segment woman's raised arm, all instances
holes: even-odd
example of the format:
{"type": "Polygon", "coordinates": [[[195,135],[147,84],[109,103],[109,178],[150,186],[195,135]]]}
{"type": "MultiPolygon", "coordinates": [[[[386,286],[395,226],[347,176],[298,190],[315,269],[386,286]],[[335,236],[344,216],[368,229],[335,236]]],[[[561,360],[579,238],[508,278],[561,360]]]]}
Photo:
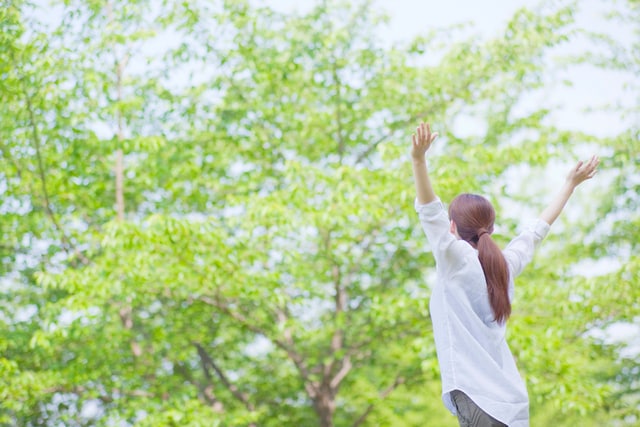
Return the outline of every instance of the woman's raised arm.
{"type": "Polygon", "coordinates": [[[544,209],[540,215],[540,219],[550,225],[557,219],[576,187],[586,180],[591,178],[595,175],[599,162],[599,158],[595,155],[587,162],[580,161],[570,171],[563,186],[548,206],[544,209]]]}
{"type": "Polygon", "coordinates": [[[434,201],[436,196],[431,184],[426,164],[425,154],[433,142],[438,137],[438,132],[432,133],[429,124],[422,123],[416,128],[416,133],[412,135],[412,147],[411,152],[416,192],[417,199],[419,204],[425,204],[434,201]]]}

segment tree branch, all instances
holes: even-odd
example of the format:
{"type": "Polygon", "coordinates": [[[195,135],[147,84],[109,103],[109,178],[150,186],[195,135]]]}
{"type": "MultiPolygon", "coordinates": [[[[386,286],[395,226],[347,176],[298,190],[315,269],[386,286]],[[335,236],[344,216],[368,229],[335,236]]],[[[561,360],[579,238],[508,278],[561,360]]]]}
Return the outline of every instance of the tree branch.
{"type": "MultiPolygon", "coordinates": [[[[337,388],[340,383],[348,373],[351,367],[351,362],[348,356],[343,357],[339,360],[335,358],[336,353],[344,348],[344,330],[347,325],[339,325],[341,315],[345,312],[347,304],[347,294],[342,282],[342,278],[339,264],[333,261],[332,270],[332,277],[334,284],[334,289],[335,295],[334,299],[335,307],[334,315],[335,329],[331,339],[330,348],[331,361],[324,364],[323,372],[324,376],[332,388],[337,388]],[[339,371],[330,379],[339,362],[341,365],[339,371]]],[[[331,239],[331,233],[327,232],[324,241],[326,254],[330,253],[331,239]]]]}
{"type": "MultiPolygon", "coordinates": [[[[290,330],[285,329],[284,336],[284,341],[273,337],[263,328],[257,326],[241,313],[230,309],[228,305],[221,301],[218,296],[212,297],[204,295],[197,298],[200,301],[216,308],[236,321],[249,330],[267,338],[279,348],[285,352],[295,365],[303,381],[304,387],[310,398],[317,396],[319,391],[319,384],[311,379],[311,373],[302,356],[295,349],[293,338],[290,330]]],[[[192,266],[182,255],[178,250],[171,252],[180,260],[186,264],[197,276],[204,280],[209,279],[207,275],[192,266]]],[[[286,314],[283,310],[278,310],[276,316],[279,321],[286,321],[286,314]]],[[[169,234],[168,238],[175,245],[176,243],[169,234]]]]}
{"type": "Polygon", "coordinates": [[[28,92],[25,84],[23,75],[20,79],[22,86],[22,91],[24,95],[28,114],[32,132],[32,138],[34,143],[36,154],[37,167],[43,195],[45,212],[50,219],[55,229],[61,236],[62,246],[63,249],[69,256],[71,249],[81,262],[86,265],[90,263],[89,259],[87,258],[73,245],[60,225],[52,209],[49,195],[47,187],[47,179],[41,152],[40,138],[32,102],[31,97],[28,92]]]}
{"type": "Polygon", "coordinates": [[[237,386],[231,383],[231,382],[216,364],[213,359],[199,342],[195,342],[193,343],[196,348],[206,375],[209,380],[211,380],[211,376],[207,368],[207,366],[211,367],[224,385],[232,394],[239,401],[251,412],[255,411],[255,406],[250,402],[247,394],[240,391],[237,386]]]}
{"type": "MultiPolygon", "coordinates": [[[[132,330],[134,325],[133,320],[133,310],[130,303],[122,307],[119,311],[119,316],[121,320],[123,327],[127,330],[132,330]]],[[[130,343],[131,349],[133,354],[136,358],[142,356],[142,349],[139,343],[135,341],[132,336],[130,343]]]]}
{"type": "MultiPolygon", "coordinates": [[[[347,301],[347,294],[341,282],[341,275],[339,265],[335,264],[332,267],[332,273],[334,281],[334,286],[335,296],[334,300],[335,304],[334,320],[339,321],[339,316],[345,312],[347,301]]],[[[332,352],[336,352],[342,348],[344,343],[344,332],[343,327],[337,327],[333,335],[331,342],[331,348],[332,352]]]]}
{"type": "Polygon", "coordinates": [[[352,366],[351,360],[349,355],[347,355],[342,358],[342,363],[340,369],[336,374],[330,381],[330,386],[333,390],[337,389],[341,382],[351,370],[352,366]]]}
{"type": "MultiPolygon", "coordinates": [[[[118,143],[115,153],[115,164],[114,168],[115,180],[116,216],[118,221],[124,220],[125,211],[124,188],[124,157],[121,145],[124,135],[123,115],[120,104],[116,110],[116,119],[117,125],[116,134],[118,143]]],[[[122,100],[122,85],[124,69],[129,57],[125,54],[121,59],[116,59],[116,102],[120,103],[122,100]]],[[[107,16],[109,22],[113,21],[112,2],[107,2],[105,7],[107,16]]]]}
{"type": "Polygon", "coordinates": [[[336,116],[337,128],[338,150],[339,157],[341,163],[345,150],[345,144],[343,136],[341,109],[341,104],[342,100],[341,95],[341,83],[338,77],[337,63],[337,59],[335,57],[332,66],[332,72],[336,88],[336,116]]]}
{"type": "Polygon", "coordinates": [[[206,404],[210,405],[215,412],[224,412],[224,405],[215,396],[212,385],[210,384],[211,380],[211,375],[207,366],[203,365],[203,370],[206,378],[209,383],[202,384],[201,382],[194,379],[190,370],[186,368],[184,364],[177,361],[173,363],[173,372],[181,376],[187,382],[195,385],[199,390],[206,404]]]}
{"type": "Polygon", "coordinates": [[[244,316],[240,313],[232,310],[226,305],[217,299],[206,296],[200,296],[198,300],[214,307],[215,307],[235,320],[250,331],[268,338],[278,347],[284,351],[293,362],[302,377],[305,388],[311,399],[318,394],[318,386],[311,380],[309,371],[301,355],[295,351],[295,349],[284,341],[270,337],[268,333],[262,328],[257,326],[251,322],[244,316]]]}

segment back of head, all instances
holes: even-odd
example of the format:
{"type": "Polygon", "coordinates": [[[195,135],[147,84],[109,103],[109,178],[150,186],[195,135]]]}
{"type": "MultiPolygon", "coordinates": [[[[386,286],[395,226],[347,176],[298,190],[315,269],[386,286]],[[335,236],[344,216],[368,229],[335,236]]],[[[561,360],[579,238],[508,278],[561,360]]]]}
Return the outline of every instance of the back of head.
{"type": "Polygon", "coordinates": [[[489,201],[482,196],[471,194],[460,194],[451,203],[449,207],[449,217],[456,225],[458,235],[464,240],[470,243],[473,247],[478,249],[478,256],[486,279],[490,305],[493,311],[495,320],[500,323],[505,322],[511,313],[511,306],[508,294],[508,282],[509,276],[507,263],[500,249],[490,236],[494,228],[495,210],[489,201]]]}

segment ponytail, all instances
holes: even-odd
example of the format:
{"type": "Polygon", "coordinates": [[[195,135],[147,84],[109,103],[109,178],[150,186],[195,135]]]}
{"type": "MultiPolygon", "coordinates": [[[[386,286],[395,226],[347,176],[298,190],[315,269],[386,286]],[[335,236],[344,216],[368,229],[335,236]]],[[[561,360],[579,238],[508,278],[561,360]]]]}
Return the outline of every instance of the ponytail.
{"type": "Polygon", "coordinates": [[[494,315],[494,320],[500,323],[505,323],[511,313],[511,305],[508,293],[508,284],[509,276],[507,263],[500,249],[487,232],[482,233],[478,233],[479,237],[477,243],[478,255],[486,280],[489,299],[494,315]]]}
{"type": "Polygon", "coordinates": [[[489,300],[494,316],[494,320],[500,323],[505,323],[511,313],[511,305],[508,293],[509,271],[506,261],[500,249],[491,237],[495,216],[495,212],[490,202],[482,196],[470,194],[461,194],[452,201],[449,207],[449,217],[456,225],[458,235],[478,250],[479,261],[483,270],[487,286],[489,300]]]}

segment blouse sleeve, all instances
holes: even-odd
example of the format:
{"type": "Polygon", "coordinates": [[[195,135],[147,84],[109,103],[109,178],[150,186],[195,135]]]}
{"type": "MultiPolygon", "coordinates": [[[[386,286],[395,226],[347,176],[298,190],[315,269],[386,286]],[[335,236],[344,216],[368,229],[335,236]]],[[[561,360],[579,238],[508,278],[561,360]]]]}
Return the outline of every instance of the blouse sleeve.
{"type": "Polygon", "coordinates": [[[512,277],[516,277],[522,272],[524,268],[532,259],[535,251],[541,241],[545,238],[551,226],[541,219],[538,219],[535,223],[520,234],[509,243],[503,252],[508,265],[512,277]]]}
{"type": "Polygon", "coordinates": [[[426,204],[419,204],[416,198],[414,206],[418,214],[421,225],[429,242],[436,261],[436,265],[440,266],[451,261],[449,254],[450,250],[455,244],[457,240],[454,235],[450,233],[450,222],[442,202],[438,199],[426,204]]]}

